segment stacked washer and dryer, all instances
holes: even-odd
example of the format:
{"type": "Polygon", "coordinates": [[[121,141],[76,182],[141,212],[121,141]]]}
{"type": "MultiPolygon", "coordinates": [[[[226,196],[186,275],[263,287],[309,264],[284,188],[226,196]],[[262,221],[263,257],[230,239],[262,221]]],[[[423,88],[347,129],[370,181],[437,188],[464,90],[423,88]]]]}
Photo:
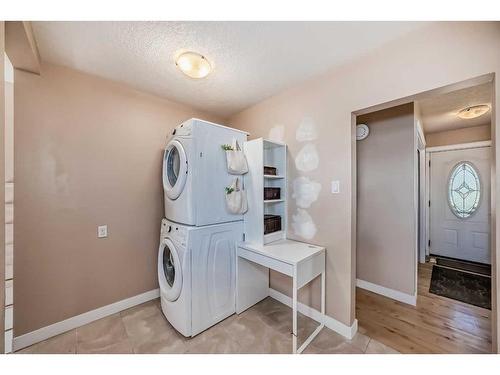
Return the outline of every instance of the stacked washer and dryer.
{"type": "Polygon", "coordinates": [[[235,271],[236,243],[243,240],[243,216],[228,213],[225,203],[225,188],[230,185],[234,177],[227,172],[225,155],[220,146],[224,144],[231,144],[235,138],[241,146],[246,140],[248,133],[197,119],[191,119],[174,128],[165,149],[163,161],[163,177],[165,217],[162,221],[158,259],[158,272],[162,311],[173,327],[186,337],[193,336],[231,315],[235,312],[235,271]]]}

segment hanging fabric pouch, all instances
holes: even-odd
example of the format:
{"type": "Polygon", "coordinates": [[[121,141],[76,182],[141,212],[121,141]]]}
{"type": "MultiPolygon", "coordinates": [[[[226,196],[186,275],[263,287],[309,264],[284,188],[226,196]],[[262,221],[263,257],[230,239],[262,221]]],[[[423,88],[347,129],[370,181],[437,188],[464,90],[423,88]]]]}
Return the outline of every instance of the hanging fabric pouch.
{"type": "Polygon", "coordinates": [[[240,187],[240,181],[239,177],[234,177],[232,184],[228,187],[226,187],[226,205],[229,212],[233,214],[244,214],[248,209],[248,205],[246,191],[240,187]]]}
{"type": "Polygon", "coordinates": [[[248,172],[248,166],[246,158],[237,141],[234,137],[231,145],[223,145],[222,147],[226,153],[227,169],[230,174],[237,175],[242,175],[248,172]]]}

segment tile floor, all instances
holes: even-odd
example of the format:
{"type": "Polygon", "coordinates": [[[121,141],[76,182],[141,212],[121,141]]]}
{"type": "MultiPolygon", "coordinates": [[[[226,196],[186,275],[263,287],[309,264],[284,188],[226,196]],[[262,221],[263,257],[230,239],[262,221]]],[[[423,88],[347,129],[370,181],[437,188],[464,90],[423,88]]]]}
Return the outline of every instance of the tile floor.
{"type": "MultiPolygon", "coordinates": [[[[164,317],[159,306],[159,299],[132,308],[54,337],[17,352],[30,354],[69,353],[229,353],[291,353],[292,344],[291,335],[291,309],[271,298],[267,298],[240,315],[234,315],[196,336],[188,339],[177,333],[164,317]]],[[[365,335],[362,327],[352,340],[348,340],[325,327],[304,352],[311,354],[327,354],[398,353],[398,352],[365,335]]],[[[316,322],[300,314],[299,319],[299,344],[318,326],[316,322]]]]}

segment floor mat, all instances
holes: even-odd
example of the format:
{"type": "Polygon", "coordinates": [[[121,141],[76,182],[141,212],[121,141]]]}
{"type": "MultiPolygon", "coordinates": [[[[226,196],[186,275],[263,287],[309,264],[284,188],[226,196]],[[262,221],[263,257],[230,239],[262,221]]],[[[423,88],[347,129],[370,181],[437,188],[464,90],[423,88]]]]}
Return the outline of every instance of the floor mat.
{"type": "Polygon", "coordinates": [[[433,267],[429,292],[438,295],[453,299],[484,308],[491,309],[491,278],[480,275],[434,265],[433,267]]]}
{"type": "Polygon", "coordinates": [[[436,257],[437,264],[441,266],[452,268],[465,271],[482,274],[482,275],[491,276],[491,265],[484,264],[466,261],[450,258],[436,257]]]}

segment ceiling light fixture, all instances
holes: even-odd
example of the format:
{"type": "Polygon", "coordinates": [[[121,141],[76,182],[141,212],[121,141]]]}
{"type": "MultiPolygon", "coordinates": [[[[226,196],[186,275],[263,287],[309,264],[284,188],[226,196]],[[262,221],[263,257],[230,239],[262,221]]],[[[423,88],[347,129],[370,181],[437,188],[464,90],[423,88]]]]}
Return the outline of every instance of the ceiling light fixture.
{"type": "Polygon", "coordinates": [[[457,115],[459,118],[466,119],[471,119],[479,117],[486,113],[490,111],[490,106],[485,104],[480,104],[482,105],[477,105],[469,107],[467,107],[459,111],[457,115]]]}
{"type": "Polygon", "coordinates": [[[204,78],[211,72],[212,68],[210,62],[202,55],[196,52],[188,51],[189,52],[184,52],[177,56],[175,60],[176,66],[186,75],[192,78],[199,79],[204,78]]]}

